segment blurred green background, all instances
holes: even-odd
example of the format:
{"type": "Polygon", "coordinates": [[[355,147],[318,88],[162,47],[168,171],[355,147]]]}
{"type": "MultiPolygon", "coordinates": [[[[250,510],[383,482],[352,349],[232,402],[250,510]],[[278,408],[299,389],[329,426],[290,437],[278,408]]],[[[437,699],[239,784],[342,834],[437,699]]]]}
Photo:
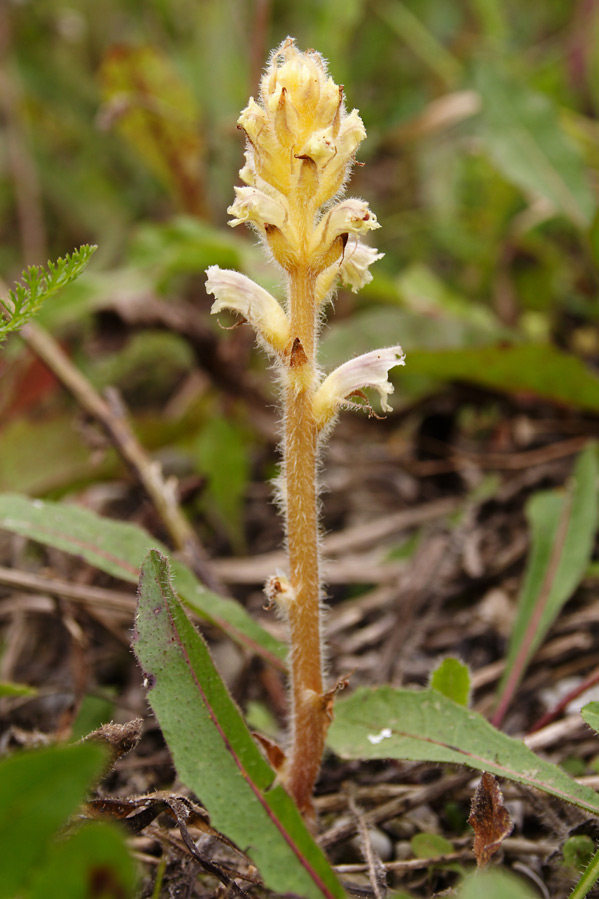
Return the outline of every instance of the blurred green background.
{"type": "MultiPolygon", "coordinates": [[[[516,395],[524,393],[587,412],[599,412],[597,275],[599,166],[599,1],[590,0],[522,5],[504,0],[308,0],[300,4],[270,0],[105,0],[101,3],[7,0],[0,7],[0,273],[9,284],[27,263],[43,263],[86,241],[100,246],[85,277],[45,306],[39,320],[67,345],[73,358],[98,388],[114,383],[124,392],[148,447],[177,454],[208,479],[220,521],[234,519],[250,472],[246,458],[234,448],[270,437],[241,407],[257,393],[269,399],[268,379],[245,328],[224,334],[210,317],[202,270],[211,263],[243,270],[277,292],[281,276],[266,264],[251,234],[225,228],[244,145],[235,120],[256,86],[270,50],[291,33],[301,48],[316,47],[328,60],[333,78],[344,85],[348,106],[359,108],[368,132],[348,192],[368,199],[383,226],[374,237],[386,257],[373,268],[374,281],[358,295],[340,292],[334,324],[323,335],[323,363],[329,366],[376,345],[400,342],[409,355],[396,408],[455,379],[516,395]],[[228,475],[205,430],[208,421],[230,453],[228,475]]],[[[36,492],[60,491],[90,476],[88,449],[73,444],[71,420],[52,401],[53,392],[13,340],[3,354],[1,487],[36,492]],[[31,441],[46,445],[53,464],[42,468],[31,441]]]]}
{"type": "MultiPolygon", "coordinates": [[[[368,199],[382,226],[372,238],[385,257],[373,267],[373,281],[357,295],[341,290],[323,334],[322,361],[325,369],[376,346],[402,344],[408,364],[396,372],[395,417],[364,432],[355,417],[340,428],[366,483],[374,454],[360,456],[363,439],[386,441],[374,511],[465,486],[439,482],[412,494],[393,479],[427,414],[435,419],[437,399],[448,393],[449,413],[473,444],[504,451],[545,445],[553,436],[592,432],[597,423],[579,420],[599,413],[599,308],[596,295],[599,258],[599,0],[550,0],[527,4],[511,0],[131,0],[0,0],[0,278],[8,288],[27,265],[44,263],[89,242],[99,247],[83,277],[46,303],[37,317],[96,388],[118,387],[142,442],[179,482],[182,502],[212,555],[273,549],[281,539],[266,480],[275,474],[277,433],[271,377],[247,327],[224,331],[210,315],[203,272],[211,263],[242,270],[281,297],[282,276],[266,262],[253,234],[226,225],[244,149],[236,118],[256,88],[270,51],[289,35],[324,55],[351,108],[358,107],[368,130],[347,192],[368,199]],[[538,428],[502,433],[503,418],[544,419],[538,428]],[[466,383],[468,404],[452,386],[466,383]]],[[[0,489],[53,497],[82,493],[86,507],[148,526],[161,537],[161,525],[105,440],[16,335],[0,353],[0,489]]],[[[326,497],[327,528],[348,520],[365,493],[352,496],[343,479],[326,497]]],[[[418,537],[398,551],[414,552],[418,537]]]]}

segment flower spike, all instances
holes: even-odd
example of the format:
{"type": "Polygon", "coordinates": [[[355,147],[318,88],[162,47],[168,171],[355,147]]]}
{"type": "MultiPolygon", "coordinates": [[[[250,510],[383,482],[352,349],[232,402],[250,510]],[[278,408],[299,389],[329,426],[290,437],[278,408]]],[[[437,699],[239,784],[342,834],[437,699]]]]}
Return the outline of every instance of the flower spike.
{"type": "Polygon", "coordinates": [[[288,579],[279,574],[267,582],[268,602],[284,612],[290,639],[290,737],[286,752],[268,753],[280,779],[306,817],[313,818],[312,790],[318,775],[335,691],[327,688],[323,663],[322,624],[322,589],[318,543],[318,456],[327,426],[342,407],[354,405],[349,398],[367,387],[378,391],[384,412],[390,409],[387,399],[393,388],[387,377],[390,369],[405,362],[399,345],[371,352],[345,363],[322,381],[317,362],[320,308],[339,281],[356,291],[371,280],[369,266],[383,255],[361,241],[362,236],[380,226],[366,201],[342,198],[341,194],[366,131],[357,110],[346,112],[343,89],[332,80],[322,57],[313,50],[302,53],[289,37],[272,54],[257,95],[242,112],[237,123],[246,136],[245,159],[234,203],[229,209],[232,227],[244,222],[257,231],[274,261],[284,273],[287,290],[286,307],[244,275],[212,266],[208,271],[207,290],[215,296],[212,313],[229,308],[252,323],[260,340],[275,357],[283,412],[280,505],[284,514],[289,566],[288,579]]]}

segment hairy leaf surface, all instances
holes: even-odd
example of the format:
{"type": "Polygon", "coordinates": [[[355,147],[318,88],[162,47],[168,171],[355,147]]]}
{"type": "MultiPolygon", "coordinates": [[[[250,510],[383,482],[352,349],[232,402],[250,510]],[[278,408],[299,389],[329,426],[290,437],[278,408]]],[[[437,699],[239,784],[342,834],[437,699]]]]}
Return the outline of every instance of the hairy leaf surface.
{"type": "Polygon", "coordinates": [[[308,832],[293,802],[280,785],[274,785],[275,774],[263,757],[211,660],[206,644],[187,618],[172,589],[168,561],[157,550],[151,550],[142,567],[134,649],[144,673],[148,689],[148,698],[171,750],[180,779],[196,793],[210,814],[211,825],[237,844],[254,861],[269,889],[315,899],[343,896],[343,892],[325,857],[308,832]]]}
{"type": "Polygon", "coordinates": [[[89,743],[75,746],[55,746],[33,751],[17,753],[0,761],[0,842],[3,874],[0,878],[0,899],[12,899],[22,891],[47,851],[50,841],[82,802],[91,783],[99,776],[106,761],[105,753],[101,747],[89,743]]]}
{"type": "Polygon", "coordinates": [[[404,690],[384,686],[372,689],[361,688],[347,699],[339,699],[335,706],[335,718],[329,731],[328,745],[345,759],[396,759],[461,764],[527,785],[551,794],[594,814],[599,813],[599,797],[595,791],[572,780],[561,768],[538,757],[524,743],[497,730],[479,714],[456,703],[434,690],[404,690]]]}
{"type": "Polygon", "coordinates": [[[504,673],[499,688],[500,701],[494,718],[495,724],[500,720],[532,656],[539,646],[567,600],[571,597],[584,576],[592,554],[599,515],[599,469],[596,446],[592,443],[579,455],[570,484],[566,490],[543,491],[534,495],[527,504],[526,510],[531,532],[531,547],[524,581],[518,602],[518,609],[511,635],[504,673]]]}

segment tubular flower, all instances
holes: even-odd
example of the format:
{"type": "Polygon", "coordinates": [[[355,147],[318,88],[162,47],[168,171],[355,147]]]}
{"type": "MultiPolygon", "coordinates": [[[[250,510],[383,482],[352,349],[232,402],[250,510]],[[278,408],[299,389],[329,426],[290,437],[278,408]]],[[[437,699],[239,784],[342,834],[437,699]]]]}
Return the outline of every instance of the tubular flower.
{"type": "Polygon", "coordinates": [[[317,303],[321,304],[326,301],[337,284],[341,282],[350,288],[355,293],[372,280],[372,275],[369,270],[369,266],[383,257],[384,253],[378,253],[376,249],[365,244],[353,235],[348,240],[342,253],[341,258],[320,273],[317,279],[315,291],[317,303]]]}
{"type": "Polygon", "coordinates": [[[321,384],[314,397],[314,414],[317,425],[321,428],[331,420],[352,394],[356,394],[364,388],[373,388],[379,393],[382,411],[387,412],[392,411],[392,407],[387,403],[387,396],[395,389],[388,379],[388,373],[391,368],[405,364],[405,356],[400,345],[388,348],[372,351],[352,359],[335,369],[321,384]]]}
{"type": "Polygon", "coordinates": [[[315,230],[311,242],[311,256],[316,260],[320,258],[327,259],[326,255],[340,237],[345,245],[349,234],[357,236],[380,227],[376,217],[371,211],[367,203],[357,199],[348,199],[334,206],[323,218],[315,230]]]}
{"type": "Polygon", "coordinates": [[[243,274],[214,265],[208,268],[207,273],[206,290],[216,298],[211,308],[211,313],[216,314],[226,309],[238,313],[251,324],[270,350],[282,353],[289,341],[290,331],[287,315],[278,302],[271,294],[243,274]]]}
{"type": "Polygon", "coordinates": [[[351,288],[352,292],[356,293],[365,285],[372,281],[372,275],[369,270],[370,265],[382,258],[384,254],[354,238],[349,240],[345,248],[342,261],[339,268],[339,279],[346,285],[351,288]]]}
{"type": "Polygon", "coordinates": [[[380,227],[376,217],[369,208],[368,204],[364,201],[352,198],[339,203],[330,210],[320,223],[314,234],[313,243],[317,245],[320,240],[330,243],[337,237],[344,234],[362,234],[380,227]]]}

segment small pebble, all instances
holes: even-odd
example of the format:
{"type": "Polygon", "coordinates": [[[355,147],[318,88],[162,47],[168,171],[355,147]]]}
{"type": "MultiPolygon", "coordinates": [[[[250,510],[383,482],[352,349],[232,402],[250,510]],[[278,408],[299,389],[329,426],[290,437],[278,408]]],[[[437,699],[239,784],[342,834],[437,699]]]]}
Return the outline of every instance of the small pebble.
{"type": "MultiPolygon", "coordinates": [[[[370,843],[375,854],[383,861],[387,861],[393,858],[393,842],[385,832],[377,828],[369,828],[368,832],[370,843]]],[[[350,843],[361,859],[363,857],[363,853],[361,841],[359,837],[355,836],[350,843]]]]}

